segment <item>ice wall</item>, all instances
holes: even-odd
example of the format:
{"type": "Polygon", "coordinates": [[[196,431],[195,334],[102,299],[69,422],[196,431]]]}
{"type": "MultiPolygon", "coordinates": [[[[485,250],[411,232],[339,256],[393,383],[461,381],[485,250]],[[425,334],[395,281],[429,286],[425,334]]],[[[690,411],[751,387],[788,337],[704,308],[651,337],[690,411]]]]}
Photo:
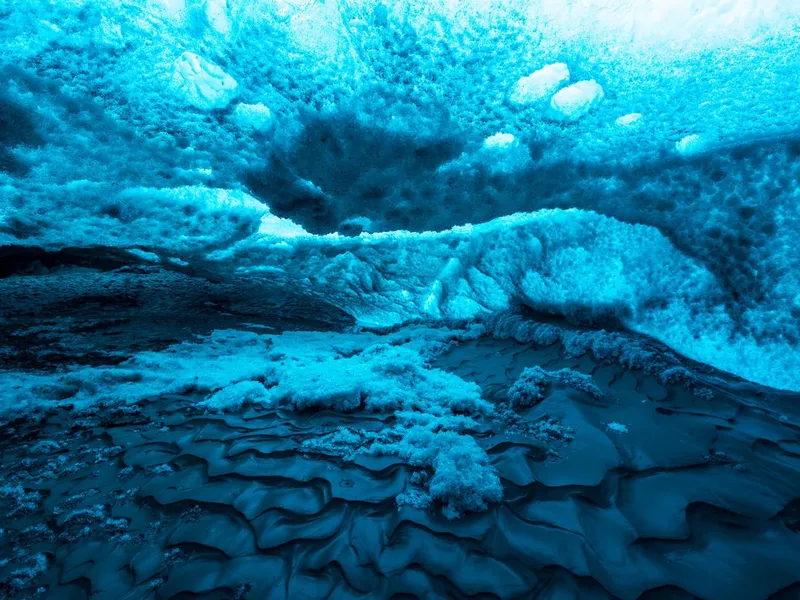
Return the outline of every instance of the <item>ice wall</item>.
{"type": "Polygon", "coordinates": [[[0,244],[50,248],[103,246],[149,252],[163,259],[280,279],[310,294],[325,294],[367,324],[417,319],[476,318],[521,304],[582,319],[610,318],[664,341],[682,353],[765,384],[799,390],[800,263],[793,249],[800,234],[798,203],[800,105],[796,100],[800,7],[791,2],[744,0],[423,1],[167,0],[42,2],[11,2],[0,7],[1,71],[7,84],[0,89],[0,244]]]}

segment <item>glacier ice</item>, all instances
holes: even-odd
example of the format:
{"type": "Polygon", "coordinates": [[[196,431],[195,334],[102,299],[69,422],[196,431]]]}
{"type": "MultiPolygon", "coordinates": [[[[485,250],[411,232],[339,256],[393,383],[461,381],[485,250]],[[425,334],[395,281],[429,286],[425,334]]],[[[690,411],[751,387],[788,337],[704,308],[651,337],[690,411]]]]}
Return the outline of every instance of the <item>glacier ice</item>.
{"type": "Polygon", "coordinates": [[[576,121],[590,112],[603,100],[605,94],[602,86],[593,80],[588,81],[580,81],[564,88],[557,92],[551,99],[548,111],[550,118],[565,121],[576,121]]]}
{"type": "Polygon", "coordinates": [[[200,109],[218,109],[225,108],[236,96],[238,92],[238,83],[218,65],[196,54],[186,51],[175,60],[172,82],[175,87],[185,98],[190,104],[200,109]]]}
{"type": "MultiPolygon", "coordinates": [[[[58,252],[67,249],[120,249],[147,262],[223,278],[234,276],[266,281],[333,304],[367,328],[393,327],[410,322],[484,321],[523,307],[595,326],[611,323],[654,338],[693,359],[768,386],[800,390],[800,261],[794,249],[800,231],[797,79],[800,12],[795,3],[772,0],[693,0],[497,1],[308,2],[299,0],[137,0],[19,3],[0,10],[3,86],[0,102],[0,246],[58,252]]],[[[266,402],[299,407],[318,377],[310,366],[300,378],[278,381],[275,392],[246,377],[231,392],[209,385],[209,407],[266,402]]],[[[370,366],[346,359],[360,379],[342,381],[341,397],[314,400],[325,406],[348,407],[382,362],[375,356],[370,366]]],[[[420,363],[393,354],[420,378],[413,393],[428,399],[437,389],[420,363]]]]}
{"type": "Polygon", "coordinates": [[[243,128],[251,128],[257,131],[267,133],[274,129],[275,125],[275,117],[267,106],[261,103],[253,104],[238,103],[234,109],[232,115],[233,120],[243,128]]]}
{"type": "Polygon", "coordinates": [[[555,92],[562,83],[569,81],[570,75],[568,67],[565,63],[554,63],[541,68],[526,76],[519,79],[515,85],[510,95],[510,99],[514,104],[525,105],[533,103],[555,92]]]}

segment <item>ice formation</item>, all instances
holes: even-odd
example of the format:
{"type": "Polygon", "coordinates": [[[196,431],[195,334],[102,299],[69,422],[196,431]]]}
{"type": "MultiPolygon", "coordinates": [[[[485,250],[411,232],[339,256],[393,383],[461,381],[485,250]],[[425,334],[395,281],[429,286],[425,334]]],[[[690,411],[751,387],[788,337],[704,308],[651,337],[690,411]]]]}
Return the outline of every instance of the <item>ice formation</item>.
{"type": "MultiPolygon", "coordinates": [[[[797,78],[800,8],[793,2],[742,0],[691,0],[567,0],[430,1],[162,0],[41,2],[17,2],[1,9],[0,170],[0,245],[12,255],[76,253],[109,260],[131,260],[133,270],[160,266],[217,282],[260,282],[339,309],[368,333],[265,336],[218,333],[160,352],[140,353],[115,368],[85,368],[49,376],[21,372],[3,381],[4,410],[38,406],[45,401],[140,400],[153,392],[201,390],[207,410],[359,410],[392,415],[397,422],[379,437],[344,429],[327,439],[329,451],[386,453],[432,472],[429,483],[402,496],[410,506],[440,501],[450,516],[485,508],[503,493],[488,459],[467,431],[493,410],[476,385],[428,364],[439,336],[424,328],[417,342],[369,333],[416,324],[430,328],[489,323],[527,310],[594,328],[616,327],[656,339],[685,357],[772,388],[800,391],[800,260],[794,246],[800,236],[797,78]]],[[[575,370],[524,373],[508,396],[512,406],[533,407],[550,384],[580,391],[601,402],[601,392],[575,370]]],[[[685,375],[675,371],[661,375],[673,383],[685,375]]]]}
{"type": "Polygon", "coordinates": [[[15,0],[0,7],[0,596],[56,598],[484,598],[787,598],[799,595],[800,241],[800,3],[785,0],[15,0]]]}
{"type": "Polygon", "coordinates": [[[693,3],[569,2],[562,8],[545,1],[503,1],[488,12],[474,1],[457,11],[444,2],[332,3],[210,1],[32,3],[0,13],[5,47],[0,191],[0,241],[8,246],[130,248],[193,264],[221,261],[220,271],[272,273],[313,294],[329,294],[364,323],[396,322],[404,319],[475,318],[523,302],[554,313],[610,315],[696,359],[768,385],[798,389],[798,263],[791,247],[800,227],[796,214],[797,142],[790,139],[799,121],[794,95],[798,12],[792,3],[710,2],[698,13],[693,3]],[[345,240],[321,235],[355,222],[364,218],[377,233],[345,240]],[[396,228],[439,233],[392,233],[396,228]],[[534,212],[546,207],[581,211],[534,212]]]}
{"type": "Polygon", "coordinates": [[[525,105],[533,103],[555,92],[562,83],[569,81],[570,75],[568,67],[565,63],[555,63],[542,68],[525,77],[520,78],[516,84],[509,98],[514,104],[525,105]]]}
{"type": "Polygon", "coordinates": [[[548,114],[552,119],[564,121],[575,121],[586,115],[600,103],[605,95],[602,86],[593,80],[588,81],[581,81],[564,88],[552,96],[548,114]]]}
{"type": "Polygon", "coordinates": [[[416,466],[433,470],[424,495],[442,503],[446,517],[455,519],[464,511],[484,510],[489,502],[498,501],[503,494],[499,481],[484,452],[466,432],[478,427],[476,420],[493,414],[493,405],[482,399],[480,387],[448,372],[428,366],[428,362],[452,340],[471,337],[469,332],[417,328],[394,335],[319,333],[286,333],[274,336],[237,331],[217,331],[207,338],[168,347],[165,351],[140,353],[116,368],[81,368],[59,375],[0,376],[3,393],[0,415],[31,409],[47,409],[66,404],[81,409],[104,403],[135,403],[156,394],[195,392],[207,396],[198,405],[212,411],[230,411],[250,407],[298,410],[334,409],[346,413],[360,410],[396,415],[397,425],[385,431],[369,435],[344,429],[319,439],[308,449],[351,456],[357,451],[379,455],[398,455],[416,466]]]}

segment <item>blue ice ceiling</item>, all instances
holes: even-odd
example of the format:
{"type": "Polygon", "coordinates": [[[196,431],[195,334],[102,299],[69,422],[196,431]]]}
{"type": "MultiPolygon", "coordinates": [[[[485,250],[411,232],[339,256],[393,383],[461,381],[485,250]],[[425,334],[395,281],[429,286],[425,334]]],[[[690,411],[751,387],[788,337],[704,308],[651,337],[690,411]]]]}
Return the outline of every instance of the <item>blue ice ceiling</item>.
{"type": "Polygon", "coordinates": [[[368,327],[414,321],[480,320],[521,306],[586,322],[618,324],[656,338],[691,358],[766,385],[800,391],[800,259],[796,250],[800,231],[800,103],[797,98],[800,7],[791,2],[745,0],[462,1],[341,2],[236,0],[86,1],[12,2],[0,6],[1,68],[0,118],[0,245],[117,248],[169,265],[268,279],[333,303],[368,327]]]}

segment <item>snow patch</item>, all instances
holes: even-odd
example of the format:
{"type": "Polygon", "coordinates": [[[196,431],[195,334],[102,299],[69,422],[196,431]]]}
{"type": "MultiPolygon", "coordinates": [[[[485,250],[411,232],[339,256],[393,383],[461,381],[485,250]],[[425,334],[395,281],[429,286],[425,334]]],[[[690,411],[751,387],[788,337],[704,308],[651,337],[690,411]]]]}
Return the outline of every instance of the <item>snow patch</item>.
{"type": "Polygon", "coordinates": [[[218,391],[200,404],[216,411],[233,411],[241,409],[244,405],[253,404],[260,404],[268,403],[268,396],[267,391],[263,384],[257,381],[245,380],[225,387],[218,391]]]}
{"type": "Polygon", "coordinates": [[[616,433],[624,434],[629,432],[627,426],[621,423],[614,421],[607,424],[607,429],[616,433]]]}

